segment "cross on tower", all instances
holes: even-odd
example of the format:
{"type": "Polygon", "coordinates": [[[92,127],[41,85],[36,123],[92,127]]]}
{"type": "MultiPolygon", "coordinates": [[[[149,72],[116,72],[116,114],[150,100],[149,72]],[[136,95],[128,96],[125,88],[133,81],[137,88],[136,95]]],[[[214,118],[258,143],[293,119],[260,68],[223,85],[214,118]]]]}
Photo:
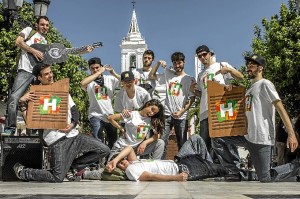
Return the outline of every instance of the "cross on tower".
{"type": "Polygon", "coordinates": [[[135,2],[136,4],[135,0],[134,0],[131,2],[133,5],[133,9],[135,9],[135,2]]]}

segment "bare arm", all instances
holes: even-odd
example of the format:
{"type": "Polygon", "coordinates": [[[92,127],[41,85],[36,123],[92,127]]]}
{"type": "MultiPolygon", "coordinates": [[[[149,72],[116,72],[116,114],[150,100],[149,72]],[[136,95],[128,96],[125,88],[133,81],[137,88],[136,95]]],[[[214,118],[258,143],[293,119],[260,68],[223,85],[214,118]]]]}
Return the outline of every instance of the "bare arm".
{"type": "Polygon", "coordinates": [[[116,157],[107,164],[106,167],[110,173],[111,172],[116,168],[118,162],[125,158],[126,156],[128,161],[133,161],[137,160],[136,154],[135,153],[132,147],[130,146],[128,146],[124,148],[117,156],[118,157],[116,157]]]}
{"type": "Polygon", "coordinates": [[[80,84],[81,88],[85,89],[86,87],[87,89],[87,85],[93,81],[101,75],[105,70],[105,68],[103,67],[101,67],[100,70],[93,74],[83,79],[80,84]]]}
{"type": "Polygon", "coordinates": [[[148,76],[148,78],[153,80],[157,80],[157,74],[156,74],[158,69],[161,64],[164,69],[166,66],[166,62],[162,60],[159,60],[156,64],[151,70],[148,76]]]}
{"type": "Polygon", "coordinates": [[[112,75],[120,81],[121,81],[121,76],[117,73],[115,71],[111,65],[106,65],[108,66],[105,66],[106,71],[110,72],[111,76],[112,75]]]}
{"type": "Polygon", "coordinates": [[[244,78],[243,74],[239,71],[233,68],[228,67],[222,64],[222,62],[220,63],[221,65],[221,70],[215,74],[219,73],[226,74],[226,73],[230,73],[233,77],[234,78],[237,80],[242,80],[244,78]]]}
{"type": "Polygon", "coordinates": [[[194,102],[195,100],[195,96],[194,96],[190,97],[190,98],[184,106],[183,109],[182,109],[179,111],[177,111],[172,114],[175,119],[177,119],[181,117],[191,106],[194,102]]]}
{"type": "Polygon", "coordinates": [[[124,135],[125,131],[125,129],[116,121],[122,120],[123,118],[121,114],[120,113],[116,113],[116,114],[111,115],[107,117],[108,121],[115,127],[120,130],[120,133],[124,135]]]}
{"type": "Polygon", "coordinates": [[[30,53],[39,61],[43,60],[43,53],[27,45],[25,41],[25,35],[22,33],[20,33],[16,40],[15,44],[23,50],[29,53],[30,53]]]}
{"type": "Polygon", "coordinates": [[[187,181],[187,177],[188,177],[187,173],[183,172],[179,174],[175,175],[167,175],[157,174],[153,174],[145,171],[140,175],[139,180],[142,181],[187,181]]]}
{"type": "Polygon", "coordinates": [[[293,127],[291,123],[291,121],[281,101],[282,100],[277,100],[273,102],[273,103],[283,122],[287,130],[288,135],[287,142],[287,147],[290,148],[291,152],[294,152],[295,150],[298,146],[298,141],[297,141],[293,127]]]}
{"type": "Polygon", "coordinates": [[[153,142],[159,138],[159,135],[158,134],[154,134],[153,136],[147,139],[140,143],[140,144],[137,149],[137,153],[141,155],[141,153],[142,155],[145,149],[149,144],[153,142]]]}

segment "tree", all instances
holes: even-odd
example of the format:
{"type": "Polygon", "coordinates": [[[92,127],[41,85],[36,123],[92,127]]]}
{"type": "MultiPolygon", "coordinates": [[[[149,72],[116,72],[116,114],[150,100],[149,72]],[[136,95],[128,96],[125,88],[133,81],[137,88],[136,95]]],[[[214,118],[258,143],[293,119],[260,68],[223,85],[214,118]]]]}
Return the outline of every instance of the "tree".
{"type": "Polygon", "coordinates": [[[299,12],[296,0],[289,0],[288,7],[284,4],[281,5],[280,14],[272,16],[270,20],[262,19],[262,28],[255,26],[253,43],[252,44],[253,52],[260,54],[266,58],[267,65],[264,69],[264,76],[268,79],[273,82],[286,108],[291,116],[295,116],[300,113],[300,94],[299,90],[300,86],[300,28],[300,12],[299,12]]]}
{"type": "MultiPolygon", "coordinates": [[[[70,92],[78,109],[81,114],[81,118],[82,126],[84,129],[88,128],[88,121],[87,117],[88,111],[87,112],[88,104],[88,98],[87,96],[80,87],[79,83],[86,75],[87,64],[85,60],[79,55],[69,55],[68,59],[65,63],[57,64],[53,65],[52,69],[55,75],[56,79],[69,78],[70,80],[70,92]]],[[[0,15],[0,22],[1,26],[0,35],[0,84],[1,94],[7,93],[10,87],[10,77],[13,79],[16,75],[17,68],[17,64],[15,60],[18,51],[15,45],[15,39],[18,34],[22,29],[22,23],[18,23],[18,20],[14,22],[13,27],[11,28],[6,28],[3,26],[4,22],[4,17],[2,12],[0,15]]],[[[71,43],[60,34],[55,28],[51,22],[50,18],[50,27],[49,32],[46,37],[48,43],[62,43],[66,47],[71,47],[71,43]]],[[[24,2],[23,7],[19,11],[19,15],[22,20],[31,24],[35,24],[34,12],[31,3],[24,2]]],[[[0,4],[1,9],[3,4],[0,4]]]]}

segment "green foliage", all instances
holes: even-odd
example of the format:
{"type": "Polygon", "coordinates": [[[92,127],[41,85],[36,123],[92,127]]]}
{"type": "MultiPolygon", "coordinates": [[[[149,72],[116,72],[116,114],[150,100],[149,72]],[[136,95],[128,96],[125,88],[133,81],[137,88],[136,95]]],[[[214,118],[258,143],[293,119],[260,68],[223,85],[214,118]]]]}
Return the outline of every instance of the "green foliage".
{"type": "Polygon", "coordinates": [[[270,20],[262,19],[262,28],[256,26],[254,32],[255,37],[252,44],[253,52],[260,54],[266,58],[267,65],[264,69],[264,77],[273,82],[282,100],[290,115],[291,116],[296,116],[300,111],[300,94],[299,90],[300,86],[300,72],[299,74],[300,66],[300,17],[296,1],[294,0],[289,0],[288,8],[286,5],[282,4],[280,10],[279,15],[272,16],[270,20]]]}
{"type": "MultiPolygon", "coordinates": [[[[87,67],[86,61],[79,55],[69,55],[68,59],[65,63],[57,64],[53,65],[52,69],[54,73],[57,80],[64,78],[70,78],[70,93],[78,109],[81,114],[81,127],[83,127],[83,131],[89,131],[87,115],[88,113],[88,97],[84,91],[80,87],[80,83],[83,78],[87,75],[86,71],[87,67]]],[[[4,18],[3,13],[0,13],[0,22],[1,26],[0,35],[0,83],[1,93],[7,93],[9,86],[9,77],[10,75],[13,79],[16,75],[17,67],[15,60],[17,52],[17,48],[15,46],[15,40],[18,34],[24,27],[24,25],[15,21],[12,28],[4,28],[4,18]]],[[[50,28],[46,38],[49,43],[62,43],[66,47],[71,47],[71,43],[60,34],[54,27],[50,20],[50,28]]],[[[23,7],[19,10],[19,14],[23,20],[23,21],[28,22],[33,25],[36,19],[34,17],[32,4],[24,2],[23,7]]],[[[1,9],[3,4],[0,4],[1,9]]]]}

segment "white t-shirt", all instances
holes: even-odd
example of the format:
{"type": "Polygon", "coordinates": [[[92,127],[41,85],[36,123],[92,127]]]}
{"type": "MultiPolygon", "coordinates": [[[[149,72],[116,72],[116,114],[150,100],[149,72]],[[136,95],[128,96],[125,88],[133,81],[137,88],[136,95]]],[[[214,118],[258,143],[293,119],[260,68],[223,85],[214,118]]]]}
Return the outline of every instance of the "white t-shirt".
{"type": "Polygon", "coordinates": [[[179,169],[176,163],[172,160],[143,160],[141,161],[135,161],[130,164],[126,169],[125,171],[128,178],[133,181],[138,181],[138,180],[142,173],[146,171],[147,172],[154,174],[169,175],[176,175],[179,173],[179,169]]]}
{"type": "MultiPolygon", "coordinates": [[[[33,67],[30,63],[27,52],[23,50],[22,51],[18,65],[18,70],[22,69],[26,71],[31,73],[33,69],[33,67]]],[[[37,32],[27,41],[26,40],[26,44],[30,46],[30,45],[38,43],[41,44],[47,44],[47,43],[46,39],[42,35],[37,32]]],[[[32,29],[31,27],[27,27],[20,32],[25,35],[25,39],[28,37],[32,29]]]]}
{"type": "MultiPolygon", "coordinates": [[[[55,129],[45,129],[43,133],[43,138],[47,145],[50,145],[59,139],[65,136],[69,138],[69,137],[73,137],[77,136],[79,132],[78,131],[76,128],[74,128],[67,134],[65,134],[65,133],[55,129]]],[[[71,96],[69,94],[68,103],[68,124],[72,123],[71,122],[71,117],[72,117],[71,113],[71,109],[75,104],[71,96]]]]}
{"type": "MultiPolygon", "coordinates": [[[[175,112],[179,111],[184,108],[184,107],[191,96],[195,96],[194,95],[191,91],[190,93],[190,87],[193,80],[195,83],[195,79],[187,74],[183,76],[179,76],[175,74],[175,71],[168,69],[170,68],[165,68],[165,70],[164,74],[159,74],[157,75],[157,79],[160,84],[166,84],[166,90],[165,111],[165,115],[169,116],[173,114],[175,112]]],[[[178,119],[186,119],[188,115],[188,111],[187,111],[178,119]]]]}
{"type": "Polygon", "coordinates": [[[280,99],[278,94],[273,83],[265,79],[263,79],[258,81],[251,85],[251,87],[247,90],[246,95],[246,113],[248,124],[248,134],[244,136],[248,141],[256,144],[273,145],[275,144],[275,108],[272,103],[273,102],[280,99]]]}
{"type": "MultiPolygon", "coordinates": [[[[204,119],[208,118],[208,108],[207,89],[207,80],[209,80],[217,82],[224,85],[229,83],[230,79],[232,79],[232,77],[230,73],[223,75],[221,73],[217,75],[215,74],[220,70],[221,66],[220,63],[216,62],[204,70],[199,73],[198,76],[197,82],[198,90],[201,91],[200,108],[200,122],[204,119]]],[[[226,66],[230,68],[234,69],[231,65],[226,62],[222,62],[222,65],[226,66]]]]}
{"type": "Polygon", "coordinates": [[[113,76],[109,75],[103,75],[104,80],[104,84],[102,87],[98,85],[94,80],[90,83],[89,83],[86,89],[87,92],[89,97],[89,119],[92,117],[96,117],[106,122],[108,122],[107,117],[108,116],[115,113],[112,106],[112,102],[114,91],[118,86],[119,84],[119,80],[113,76]]]}
{"type": "Polygon", "coordinates": [[[141,116],[138,111],[133,111],[132,110],[130,118],[123,117],[123,119],[125,123],[125,131],[126,129],[125,138],[121,137],[115,142],[114,147],[117,148],[121,149],[129,145],[133,147],[134,148],[140,144],[146,137],[147,135],[150,131],[150,118],[141,116]]]}
{"type": "Polygon", "coordinates": [[[142,106],[143,106],[145,102],[149,101],[151,98],[149,93],[143,88],[136,85],[135,86],[135,94],[133,98],[131,100],[128,96],[124,88],[121,89],[116,95],[114,108],[115,110],[115,112],[121,113],[123,109],[132,110],[137,110],[142,106]]]}
{"type": "Polygon", "coordinates": [[[143,69],[141,68],[137,68],[139,69],[136,69],[132,71],[135,77],[135,78],[139,80],[138,83],[138,85],[143,84],[150,84],[152,87],[152,89],[148,90],[149,93],[152,97],[152,94],[155,89],[156,85],[156,81],[154,80],[150,80],[148,77],[151,70],[147,71],[143,71],[143,69]]]}

